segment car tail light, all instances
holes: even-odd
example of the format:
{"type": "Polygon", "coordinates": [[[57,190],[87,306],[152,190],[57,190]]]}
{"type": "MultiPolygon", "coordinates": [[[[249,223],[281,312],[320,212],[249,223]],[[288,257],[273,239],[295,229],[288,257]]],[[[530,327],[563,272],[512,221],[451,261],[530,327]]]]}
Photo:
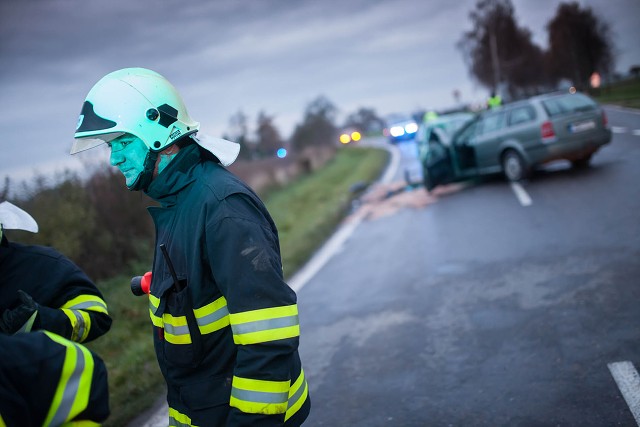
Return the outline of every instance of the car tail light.
{"type": "Polygon", "coordinates": [[[541,126],[541,134],[543,142],[551,142],[555,140],[556,138],[555,131],[554,131],[552,123],[549,121],[545,121],[541,126]]]}
{"type": "Polygon", "coordinates": [[[602,116],[603,126],[606,127],[608,126],[608,118],[604,110],[602,112],[602,116]]]}

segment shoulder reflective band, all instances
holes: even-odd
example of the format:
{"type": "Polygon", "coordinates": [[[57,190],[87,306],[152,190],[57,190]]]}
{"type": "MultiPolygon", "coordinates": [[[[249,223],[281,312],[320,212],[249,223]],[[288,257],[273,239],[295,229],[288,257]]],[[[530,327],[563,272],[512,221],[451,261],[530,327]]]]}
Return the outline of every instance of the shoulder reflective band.
{"type": "Polygon", "coordinates": [[[235,407],[245,413],[266,414],[283,414],[286,412],[290,386],[290,381],[274,381],[256,380],[233,376],[233,378],[230,402],[230,406],[235,407]]]}
{"type": "Polygon", "coordinates": [[[49,332],[44,332],[48,337],[62,346],[66,347],[65,358],[57,388],[46,419],[43,425],[48,426],[59,426],[71,420],[86,409],[88,404],[94,366],[94,361],[92,355],[86,348],[82,347],[49,332]]]}
{"type": "Polygon", "coordinates": [[[253,344],[296,337],[299,336],[299,325],[297,304],[293,305],[269,308],[230,314],[230,320],[233,333],[234,343],[242,345],[253,344]]]}
{"type": "Polygon", "coordinates": [[[302,369],[298,378],[290,388],[289,393],[287,409],[285,417],[285,421],[295,414],[305,402],[308,396],[308,386],[304,375],[304,371],[302,369]]]}
{"type": "Polygon", "coordinates": [[[106,314],[108,314],[107,307],[106,303],[100,297],[93,295],[81,295],[74,298],[64,304],[61,308],[71,309],[78,310],[85,310],[99,312],[106,314]]]}
{"type": "Polygon", "coordinates": [[[64,308],[62,310],[65,315],[69,318],[72,328],[72,334],[70,340],[77,342],[83,342],[87,337],[90,330],[91,325],[91,321],[90,317],[88,313],[82,310],[72,310],[64,308]]]}
{"type": "Polygon", "coordinates": [[[169,407],[169,426],[174,427],[198,427],[192,425],[190,417],[186,415],[181,413],[173,408],[169,407]]]}

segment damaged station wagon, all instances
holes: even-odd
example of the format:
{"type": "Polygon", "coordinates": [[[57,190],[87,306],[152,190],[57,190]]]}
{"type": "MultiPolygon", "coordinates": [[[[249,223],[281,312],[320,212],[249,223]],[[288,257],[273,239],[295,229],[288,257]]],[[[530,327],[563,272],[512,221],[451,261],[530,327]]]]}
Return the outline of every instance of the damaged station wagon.
{"type": "Polygon", "coordinates": [[[554,160],[563,159],[569,160],[576,169],[586,167],[599,148],[611,141],[611,133],[604,110],[588,96],[578,93],[563,93],[542,95],[481,112],[449,138],[441,132],[431,132],[426,146],[420,153],[425,185],[428,191],[438,185],[488,174],[503,173],[508,181],[518,181],[529,177],[534,168],[554,160]]]}

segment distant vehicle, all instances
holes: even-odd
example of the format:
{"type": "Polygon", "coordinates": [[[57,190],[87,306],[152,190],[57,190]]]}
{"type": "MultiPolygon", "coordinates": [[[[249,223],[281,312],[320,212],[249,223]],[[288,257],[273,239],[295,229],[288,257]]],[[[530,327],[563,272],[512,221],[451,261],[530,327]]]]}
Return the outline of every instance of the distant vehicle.
{"type": "Polygon", "coordinates": [[[591,97],[578,93],[541,95],[479,113],[452,136],[442,141],[442,132],[436,131],[437,136],[429,139],[421,154],[425,186],[429,191],[438,185],[486,174],[503,173],[508,181],[517,181],[527,178],[535,167],[557,159],[568,159],[575,168],[587,167],[593,155],[602,146],[610,142],[611,133],[604,110],[591,97]]]}
{"type": "Polygon", "coordinates": [[[418,125],[413,118],[404,116],[393,116],[387,119],[384,133],[389,139],[390,143],[395,143],[401,141],[413,139],[418,130],[418,125]]]}
{"type": "Polygon", "coordinates": [[[343,129],[340,133],[339,140],[341,144],[345,145],[353,142],[357,142],[361,140],[362,136],[359,130],[351,128],[346,128],[348,129],[343,129]]]}

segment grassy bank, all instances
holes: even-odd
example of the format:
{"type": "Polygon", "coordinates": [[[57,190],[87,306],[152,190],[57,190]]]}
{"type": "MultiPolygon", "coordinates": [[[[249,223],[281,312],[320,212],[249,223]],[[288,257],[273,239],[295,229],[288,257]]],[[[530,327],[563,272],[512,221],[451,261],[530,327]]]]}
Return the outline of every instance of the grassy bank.
{"type": "Polygon", "coordinates": [[[605,86],[601,88],[599,93],[595,94],[595,97],[598,102],[605,104],[613,104],[633,108],[640,108],[640,79],[629,79],[605,86]]]}
{"type": "MultiPolygon", "coordinates": [[[[355,196],[350,190],[353,184],[360,182],[372,182],[377,178],[386,164],[388,155],[384,150],[355,147],[343,147],[324,168],[313,174],[302,178],[287,187],[269,192],[264,200],[279,229],[283,262],[286,277],[292,275],[328,237],[347,212],[351,201],[355,196]]],[[[129,290],[129,282],[132,275],[144,273],[150,262],[132,266],[131,270],[118,277],[97,283],[104,294],[114,321],[110,333],[88,346],[100,355],[107,364],[109,376],[111,415],[105,426],[120,427],[150,407],[158,399],[163,383],[156,360],[151,339],[148,311],[148,301],[146,297],[134,297],[129,290]]]]}

